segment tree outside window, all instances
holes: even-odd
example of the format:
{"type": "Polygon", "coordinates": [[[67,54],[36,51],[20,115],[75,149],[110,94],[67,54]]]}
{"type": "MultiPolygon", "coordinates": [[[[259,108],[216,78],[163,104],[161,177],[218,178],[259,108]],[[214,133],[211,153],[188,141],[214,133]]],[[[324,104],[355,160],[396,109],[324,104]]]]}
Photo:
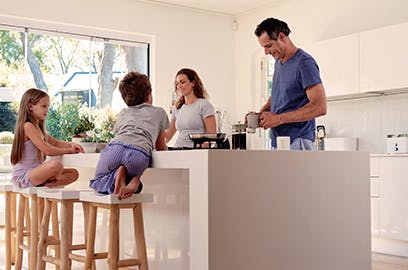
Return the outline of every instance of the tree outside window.
{"type": "Polygon", "coordinates": [[[149,44],[137,41],[133,42],[113,39],[71,34],[26,28],[5,26],[0,26],[0,131],[6,130],[13,131],[16,113],[16,104],[25,90],[34,87],[46,91],[52,98],[53,104],[76,103],[100,109],[110,107],[116,112],[125,106],[118,91],[118,84],[125,74],[131,71],[137,71],[148,75],[149,44]]]}

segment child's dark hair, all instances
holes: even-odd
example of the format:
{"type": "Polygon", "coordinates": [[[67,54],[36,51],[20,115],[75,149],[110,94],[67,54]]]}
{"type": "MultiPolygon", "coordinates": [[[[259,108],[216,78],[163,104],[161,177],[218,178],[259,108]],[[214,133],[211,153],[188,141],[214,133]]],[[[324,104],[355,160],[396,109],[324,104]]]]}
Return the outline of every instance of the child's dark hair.
{"type": "Polygon", "coordinates": [[[148,77],[146,75],[136,72],[129,72],[121,81],[119,85],[119,89],[122,97],[125,102],[128,106],[135,106],[143,103],[148,101],[149,95],[152,91],[151,84],[148,77]]]}

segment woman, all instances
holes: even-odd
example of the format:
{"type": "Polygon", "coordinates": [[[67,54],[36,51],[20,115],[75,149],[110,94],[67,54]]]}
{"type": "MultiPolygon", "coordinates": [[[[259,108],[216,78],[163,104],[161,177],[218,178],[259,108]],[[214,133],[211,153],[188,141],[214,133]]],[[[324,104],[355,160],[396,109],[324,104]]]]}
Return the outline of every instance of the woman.
{"type": "Polygon", "coordinates": [[[171,117],[170,128],[166,130],[165,136],[167,143],[171,140],[177,130],[179,134],[174,147],[180,147],[193,148],[193,141],[189,138],[189,134],[204,133],[216,133],[216,121],[214,109],[212,105],[207,99],[207,94],[199,77],[195,71],[187,68],[184,68],[176,73],[175,90],[180,94],[180,98],[177,100],[176,105],[171,117]]]}

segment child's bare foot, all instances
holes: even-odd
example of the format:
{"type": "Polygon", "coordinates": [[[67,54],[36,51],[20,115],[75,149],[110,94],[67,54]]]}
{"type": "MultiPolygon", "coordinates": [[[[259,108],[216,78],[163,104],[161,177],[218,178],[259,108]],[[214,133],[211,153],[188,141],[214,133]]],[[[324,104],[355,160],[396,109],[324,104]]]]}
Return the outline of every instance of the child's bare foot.
{"type": "Polygon", "coordinates": [[[116,177],[115,182],[114,194],[119,194],[119,193],[122,188],[126,186],[126,167],[122,165],[118,168],[116,177]]]}
{"type": "Polygon", "coordinates": [[[140,181],[140,179],[135,177],[129,183],[129,184],[121,188],[118,195],[118,199],[123,199],[127,198],[131,196],[137,191],[141,191],[142,184],[140,181]]]}

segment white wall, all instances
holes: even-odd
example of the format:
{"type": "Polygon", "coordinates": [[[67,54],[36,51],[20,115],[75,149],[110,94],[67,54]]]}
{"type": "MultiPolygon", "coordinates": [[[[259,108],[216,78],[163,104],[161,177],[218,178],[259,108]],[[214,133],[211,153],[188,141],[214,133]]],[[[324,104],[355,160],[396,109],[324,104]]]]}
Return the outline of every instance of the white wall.
{"type": "Polygon", "coordinates": [[[210,100],[216,107],[220,107],[234,113],[235,106],[234,71],[232,17],[202,12],[183,8],[174,8],[162,5],[152,4],[138,1],[122,0],[39,0],[33,1],[15,0],[2,2],[1,15],[14,16],[67,24],[87,26],[126,32],[141,33],[153,35],[155,40],[154,63],[152,72],[155,89],[154,104],[164,107],[168,111],[170,105],[175,73],[182,67],[189,67],[195,69],[202,79],[210,95],[210,100]]]}
{"type": "MultiPolygon", "coordinates": [[[[292,31],[291,37],[295,44],[299,45],[372,29],[388,25],[396,24],[408,21],[408,1],[403,0],[287,0],[237,16],[238,29],[235,33],[236,56],[236,66],[235,70],[237,95],[236,110],[238,116],[243,115],[250,108],[254,106],[253,92],[258,91],[259,83],[255,73],[255,58],[262,56],[262,50],[254,34],[255,27],[264,19],[268,17],[276,17],[287,22],[292,31]]],[[[398,96],[379,98],[371,100],[347,101],[332,103],[328,104],[328,116],[317,121],[329,125],[328,128],[333,136],[360,136],[360,149],[374,153],[383,153],[385,149],[385,134],[401,131],[408,132],[408,112],[407,99],[398,96]],[[352,113],[357,114],[355,118],[352,113]]],[[[390,50],[393,42],[398,42],[398,37],[378,37],[390,39],[390,50]]]]}

